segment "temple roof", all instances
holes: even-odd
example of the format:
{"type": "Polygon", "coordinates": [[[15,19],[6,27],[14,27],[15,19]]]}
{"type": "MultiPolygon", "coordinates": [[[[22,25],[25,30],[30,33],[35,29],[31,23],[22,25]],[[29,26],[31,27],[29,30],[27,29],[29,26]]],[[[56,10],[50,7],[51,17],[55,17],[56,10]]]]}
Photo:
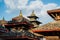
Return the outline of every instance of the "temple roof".
{"type": "Polygon", "coordinates": [[[36,20],[37,21],[30,21],[32,24],[32,22],[36,22],[38,24],[42,24],[42,23],[36,20]]]}
{"type": "Polygon", "coordinates": [[[55,20],[60,20],[60,9],[56,9],[54,10],[49,10],[47,11],[50,16],[55,20]]]}
{"type": "Polygon", "coordinates": [[[60,12],[60,9],[56,9],[52,10],[48,10],[47,12],[49,13],[60,12]]]}
{"type": "Polygon", "coordinates": [[[21,22],[26,22],[30,23],[28,19],[24,17],[23,16],[21,11],[20,10],[20,15],[16,17],[12,18],[12,21],[21,22]]]}
{"type": "Polygon", "coordinates": [[[7,22],[8,21],[0,20],[0,24],[6,24],[7,22]]]}
{"type": "Polygon", "coordinates": [[[6,24],[7,22],[4,18],[4,16],[2,20],[0,20],[0,24],[6,24]]]}
{"type": "Polygon", "coordinates": [[[29,22],[29,20],[23,17],[18,17],[20,16],[13,18],[12,21],[21,22],[25,22],[23,21],[29,22]]]}
{"type": "Polygon", "coordinates": [[[27,18],[23,17],[22,12],[20,10],[20,15],[16,17],[15,17],[11,19],[13,20],[9,21],[8,22],[5,26],[9,28],[10,27],[11,28],[13,26],[17,27],[22,26],[24,26],[25,29],[26,27],[29,28],[33,27],[35,25],[31,24],[31,23],[27,18]]]}
{"type": "Polygon", "coordinates": [[[41,32],[46,31],[60,31],[60,21],[53,21],[55,22],[51,22],[49,23],[44,25],[34,29],[31,30],[33,31],[41,32]]]}

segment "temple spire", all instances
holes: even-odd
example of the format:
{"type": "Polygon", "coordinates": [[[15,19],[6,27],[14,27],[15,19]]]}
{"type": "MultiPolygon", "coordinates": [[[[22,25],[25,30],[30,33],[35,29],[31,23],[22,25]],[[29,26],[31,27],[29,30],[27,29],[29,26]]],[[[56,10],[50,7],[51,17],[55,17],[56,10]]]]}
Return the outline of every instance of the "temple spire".
{"type": "Polygon", "coordinates": [[[34,11],[33,9],[31,16],[36,16],[34,13],[34,11]]]}
{"type": "Polygon", "coordinates": [[[23,17],[22,12],[20,9],[20,15],[18,16],[23,17]]]}

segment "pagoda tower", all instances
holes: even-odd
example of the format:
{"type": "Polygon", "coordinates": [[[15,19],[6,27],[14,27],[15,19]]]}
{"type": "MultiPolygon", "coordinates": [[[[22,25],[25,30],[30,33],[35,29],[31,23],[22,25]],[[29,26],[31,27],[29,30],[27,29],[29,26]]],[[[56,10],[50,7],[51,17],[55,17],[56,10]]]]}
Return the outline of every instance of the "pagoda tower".
{"type": "Polygon", "coordinates": [[[24,17],[23,18],[22,11],[20,9],[20,14],[16,17],[12,18],[12,20],[11,21],[7,21],[9,22],[4,26],[8,29],[9,29],[10,32],[10,29],[16,29],[16,30],[20,28],[26,30],[31,29],[29,28],[33,28],[33,24],[31,24],[29,20],[24,17]]]}
{"type": "MultiPolygon", "coordinates": [[[[34,26],[29,20],[24,17],[23,16],[21,11],[20,10],[20,15],[16,17],[12,18],[12,19],[13,20],[9,21],[8,22],[5,26],[6,29],[7,27],[8,31],[8,32],[1,35],[5,35],[4,38],[6,36],[6,40],[7,39],[10,39],[8,38],[13,39],[11,38],[16,39],[14,38],[18,39],[16,38],[20,39],[24,39],[25,40],[24,38],[30,39],[33,40],[38,40],[43,39],[43,35],[41,35],[37,33],[33,33],[33,31],[31,31],[31,28],[35,27],[34,26]],[[7,37],[6,35],[8,35],[7,37]]],[[[34,11],[33,12],[31,16],[34,18],[33,23],[37,23],[35,25],[39,24],[38,25],[41,23],[37,21],[34,21],[39,17],[35,16],[34,11]]]]}
{"type": "Polygon", "coordinates": [[[34,9],[32,13],[30,16],[27,17],[31,20],[29,21],[34,25],[34,29],[35,28],[40,26],[38,25],[42,23],[36,20],[39,18],[34,14],[34,9]]]}

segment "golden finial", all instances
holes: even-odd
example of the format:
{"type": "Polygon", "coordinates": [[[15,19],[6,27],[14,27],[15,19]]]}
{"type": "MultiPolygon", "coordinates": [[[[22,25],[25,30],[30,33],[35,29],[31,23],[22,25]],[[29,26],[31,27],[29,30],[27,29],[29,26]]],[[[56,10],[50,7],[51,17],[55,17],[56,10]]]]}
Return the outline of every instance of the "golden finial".
{"type": "Polygon", "coordinates": [[[34,11],[33,9],[31,16],[36,16],[34,13],[34,11]]]}
{"type": "Polygon", "coordinates": [[[18,16],[23,17],[22,12],[20,9],[20,15],[18,16]]]}

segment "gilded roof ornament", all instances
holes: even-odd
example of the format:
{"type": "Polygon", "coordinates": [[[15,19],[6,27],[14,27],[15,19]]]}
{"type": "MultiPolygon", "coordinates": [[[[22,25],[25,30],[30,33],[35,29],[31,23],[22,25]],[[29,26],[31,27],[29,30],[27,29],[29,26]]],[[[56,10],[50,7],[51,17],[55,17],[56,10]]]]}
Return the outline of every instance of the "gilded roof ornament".
{"type": "Polygon", "coordinates": [[[34,13],[34,11],[33,9],[31,16],[36,16],[34,13]]]}
{"type": "Polygon", "coordinates": [[[23,17],[22,12],[20,9],[20,15],[18,16],[23,17]]]}

